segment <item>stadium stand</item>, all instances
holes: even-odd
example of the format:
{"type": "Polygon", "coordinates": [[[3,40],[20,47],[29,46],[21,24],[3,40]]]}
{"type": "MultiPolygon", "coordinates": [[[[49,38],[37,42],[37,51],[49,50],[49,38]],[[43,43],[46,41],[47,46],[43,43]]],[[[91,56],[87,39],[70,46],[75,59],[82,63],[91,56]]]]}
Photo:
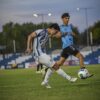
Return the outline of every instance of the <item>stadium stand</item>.
{"type": "MultiPolygon", "coordinates": [[[[23,55],[19,53],[15,53],[17,54],[12,54],[6,55],[4,56],[0,55],[0,68],[3,69],[1,68],[5,69],[3,68],[7,69],[5,68],[11,68],[11,65],[16,64],[21,68],[24,68],[25,66],[25,64],[31,63],[35,62],[35,61],[32,55],[23,55]]],[[[92,52],[90,47],[85,47],[87,48],[83,48],[81,51],[81,52],[84,56],[85,64],[96,64],[100,63],[100,47],[93,47],[93,51],[92,52]]],[[[66,63],[70,65],[75,65],[79,64],[79,63],[78,59],[73,56],[69,56],[69,57],[65,63],[66,65],[66,63]]],[[[61,50],[57,50],[59,49],[55,50],[54,50],[51,55],[52,55],[52,58],[56,61],[60,59],[60,56],[61,50]]]]}
{"type": "Polygon", "coordinates": [[[97,64],[98,62],[98,58],[100,55],[100,49],[97,50],[92,52],[85,57],[85,61],[89,62],[89,64],[97,64]]]}

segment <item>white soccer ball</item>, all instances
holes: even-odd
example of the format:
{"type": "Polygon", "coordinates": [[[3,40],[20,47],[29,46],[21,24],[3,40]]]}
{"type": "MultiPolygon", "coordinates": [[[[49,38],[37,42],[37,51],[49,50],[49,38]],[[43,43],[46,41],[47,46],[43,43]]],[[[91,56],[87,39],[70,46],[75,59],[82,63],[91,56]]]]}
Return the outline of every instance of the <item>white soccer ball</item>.
{"type": "Polygon", "coordinates": [[[87,69],[80,69],[78,73],[78,77],[82,79],[86,79],[87,78],[89,74],[87,69]]]}

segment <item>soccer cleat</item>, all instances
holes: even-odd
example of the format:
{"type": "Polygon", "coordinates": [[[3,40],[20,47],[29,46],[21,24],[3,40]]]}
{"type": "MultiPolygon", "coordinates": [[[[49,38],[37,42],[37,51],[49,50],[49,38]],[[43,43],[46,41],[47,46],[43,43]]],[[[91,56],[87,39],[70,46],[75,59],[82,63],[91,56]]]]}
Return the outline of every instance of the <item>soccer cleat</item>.
{"type": "Polygon", "coordinates": [[[51,88],[51,86],[47,83],[49,82],[44,82],[44,80],[41,84],[41,85],[46,87],[47,88],[51,88]]]}
{"type": "Polygon", "coordinates": [[[40,74],[42,72],[40,71],[36,71],[36,74],[40,74]]]}
{"type": "Polygon", "coordinates": [[[87,77],[85,78],[89,78],[93,76],[95,74],[90,74],[86,68],[85,70],[87,74],[87,77]]]}
{"type": "Polygon", "coordinates": [[[94,74],[90,74],[86,77],[88,78],[92,77],[94,74]]]}
{"type": "Polygon", "coordinates": [[[68,81],[72,82],[76,82],[77,80],[77,78],[74,78],[70,77],[72,78],[68,81]]]}
{"type": "Polygon", "coordinates": [[[86,79],[91,77],[95,74],[90,74],[88,70],[85,68],[83,69],[79,69],[85,71],[86,75],[86,77],[85,78],[83,77],[82,79],[86,79]]]}
{"type": "Polygon", "coordinates": [[[45,69],[44,67],[41,71],[42,75],[45,75],[46,71],[45,73],[45,69]]]}

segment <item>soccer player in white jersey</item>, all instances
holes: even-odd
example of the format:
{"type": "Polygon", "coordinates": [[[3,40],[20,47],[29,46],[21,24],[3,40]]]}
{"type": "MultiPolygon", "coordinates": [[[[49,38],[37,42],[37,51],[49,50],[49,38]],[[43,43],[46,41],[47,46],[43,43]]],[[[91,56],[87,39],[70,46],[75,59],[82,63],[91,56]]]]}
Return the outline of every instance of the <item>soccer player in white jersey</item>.
{"type": "Polygon", "coordinates": [[[77,79],[78,78],[74,78],[67,74],[60,68],[59,67],[54,60],[52,60],[50,56],[46,54],[45,49],[46,44],[49,38],[50,37],[54,37],[56,33],[57,34],[60,30],[60,29],[57,23],[55,23],[53,24],[46,29],[42,29],[36,30],[37,31],[31,33],[28,37],[27,43],[27,47],[26,51],[29,53],[31,52],[32,46],[32,40],[34,37],[33,47],[33,51],[38,59],[39,63],[43,64],[44,65],[48,68],[48,71],[47,71],[44,81],[40,84],[46,86],[47,88],[51,88],[51,87],[48,83],[48,79],[51,75],[53,71],[51,70],[54,70],[60,75],[71,82],[75,82],[77,79]]]}

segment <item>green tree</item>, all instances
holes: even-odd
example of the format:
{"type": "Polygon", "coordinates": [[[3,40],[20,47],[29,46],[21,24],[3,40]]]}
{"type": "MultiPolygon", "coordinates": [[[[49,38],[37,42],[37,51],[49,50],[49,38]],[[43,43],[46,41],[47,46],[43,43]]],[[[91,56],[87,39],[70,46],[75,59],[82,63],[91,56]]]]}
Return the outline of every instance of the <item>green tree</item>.
{"type": "Polygon", "coordinates": [[[92,32],[93,36],[93,40],[94,44],[100,44],[100,21],[97,22],[92,26],[89,28],[89,31],[92,32]]]}
{"type": "Polygon", "coordinates": [[[72,25],[72,29],[73,31],[76,35],[76,37],[74,37],[74,42],[77,46],[78,45],[80,44],[80,40],[79,36],[80,38],[80,33],[77,27],[72,25]]]}
{"type": "MultiPolygon", "coordinates": [[[[25,23],[21,24],[9,22],[10,23],[5,24],[3,27],[3,31],[2,33],[3,35],[0,34],[1,38],[2,37],[4,38],[0,39],[1,43],[6,45],[7,47],[7,52],[13,52],[13,40],[15,40],[16,44],[16,48],[17,52],[21,52],[25,51],[26,48],[27,38],[30,33],[38,29],[42,29],[44,25],[44,28],[48,28],[48,26],[49,26],[53,23],[42,23],[38,24],[30,23],[25,23]]],[[[53,45],[52,49],[56,49],[61,48],[61,39],[57,39],[53,38],[52,41],[52,45],[53,45]]],[[[78,28],[74,26],[72,26],[73,30],[76,34],[79,34],[78,28]]],[[[75,43],[78,44],[78,40],[79,39],[75,38],[75,43]]],[[[48,47],[49,49],[49,44],[48,47]]]]}
{"type": "MultiPolygon", "coordinates": [[[[88,28],[88,32],[89,40],[89,45],[90,43],[90,34],[92,31],[93,39],[93,45],[95,45],[96,43],[96,45],[100,44],[100,21],[97,21],[97,22],[93,24],[93,25],[88,28]]],[[[81,43],[82,45],[86,45],[87,43],[87,31],[86,33],[87,28],[85,31],[80,34],[81,43]]]]}

